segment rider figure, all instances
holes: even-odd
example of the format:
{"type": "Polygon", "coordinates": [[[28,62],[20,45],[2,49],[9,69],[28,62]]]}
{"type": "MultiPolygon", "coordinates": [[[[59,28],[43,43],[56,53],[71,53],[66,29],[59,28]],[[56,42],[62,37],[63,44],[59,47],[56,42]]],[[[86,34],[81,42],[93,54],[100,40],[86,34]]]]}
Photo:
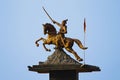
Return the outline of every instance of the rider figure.
{"type": "Polygon", "coordinates": [[[64,20],[63,19],[62,23],[56,22],[58,21],[53,20],[53,23],[58,25],[60,28],[59,32],[57,33],[60,34],[61,34],[61,39],[64,46],[65,44],[65,35],[67,32],[67,26],[66,26],[68,19],[64,20]]]}
{"type": "Polygon", "coordinates": [[[68,19],[64,20],[63,20],[61,24],[58,22],[54,20],[53,19],[53,23],[58,25],[60,27],[60,31],[58,32],[65,34],[67,33],[67,26],[66,26],[68,19]]]}
{"type": "MultiPolygon", "coordinates": [[[[67,43],[65,43],[65,39],[66,39],[65,35],[67,32],[67,26],[66,26],[68,19],[64,20],[63,20],[61,24],[58,22],[54,20],[52,20],[54,24],[57,24],[60,28],[59,32],[57,33],[62,35],[61,36],[62,43],[64,46],[65,48],[67,45],[67,43]]],[[[81,43],[81,48],[84,50],[88,48],[89,47],[84,47],[81,43]]]]}

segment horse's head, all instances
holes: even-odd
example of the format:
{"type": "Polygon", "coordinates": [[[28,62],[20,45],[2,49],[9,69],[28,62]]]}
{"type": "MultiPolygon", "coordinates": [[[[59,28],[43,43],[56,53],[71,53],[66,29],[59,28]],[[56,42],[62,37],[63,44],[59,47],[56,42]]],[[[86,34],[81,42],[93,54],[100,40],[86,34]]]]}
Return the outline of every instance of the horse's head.
{"type": "Polygon", "coordinates": [[[49,23],[43,24],[42,23],[43,27],[45,36],[47,34],[51,34],[49,35],[53,34],[56,34],[57,33],[56,30],[52,24],[49,23]]]}
{"type": "Polygon", "coordinates": [[[43,25],[44,35],[46,35],[48,30],[47,29],[46,24],[41,24],[43,25]]]}

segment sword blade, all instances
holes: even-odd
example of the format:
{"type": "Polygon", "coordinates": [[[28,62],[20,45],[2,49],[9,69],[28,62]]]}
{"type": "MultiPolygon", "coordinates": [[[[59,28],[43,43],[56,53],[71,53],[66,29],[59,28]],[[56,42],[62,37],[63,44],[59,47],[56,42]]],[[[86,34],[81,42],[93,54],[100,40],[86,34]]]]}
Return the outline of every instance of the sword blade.
{"type": "Polygon", "coordinates": [[[45,9],[46,8],[42,7],[45,12],[51,21],[53,22],[53,20],[45,9]]]}

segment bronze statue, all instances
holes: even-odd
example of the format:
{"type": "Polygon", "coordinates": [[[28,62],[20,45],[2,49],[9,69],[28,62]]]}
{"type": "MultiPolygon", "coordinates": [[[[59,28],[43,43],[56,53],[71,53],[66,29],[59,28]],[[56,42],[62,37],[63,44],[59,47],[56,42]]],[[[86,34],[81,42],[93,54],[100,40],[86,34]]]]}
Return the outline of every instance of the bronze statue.
{"type": "Polygon", "coordinates": [[[48,35],[47,39],[43,38],[42,37],[35,42],[36,46],[38,47],[39,46],[38,41],[42,40],[43,41],[43,45],[46,51],[52,51],[50,49],[46,48],[46,46],[44,45],[49,44],[53,44],[58,48],[64,48],[68,51],[73,54],[78,61],[82,61],[82,57],[81,59],[77,54],[72,48],[74,42],[82,49],[84,50],[88,48],[86,47],[84,47],[81,42],[80,40],[66,37],[65,36],[64,40],[62,40],[63,38],[60,37],[64,34],[59,32],[58,34],[55,28],[52,24],[49,23],[43,24],[44,30],[44,34],[48,34],[48,35]],[[64,45],[63,42],[61,41],[64,41],[64,45]]]}
{"type": "Polygon", "coordinates": [[[41,40],[43,40],[43,47],[44,47],[46,51],[52,51],[50,49],[46,48],[46,46],[44,45],[48,44],[48,45],[53,44],[57,47],[54,48],[64,48],[69,52],[73,54],[78,61],[82,61],[84,60],[77,55],[77,54],[72,48],[74,41],[77,45],[78,43],[78,45],[81,49],[86,50],[87,48],[88,47],[84,47],[81,42],[80,40],[71,38],[65,37],[65,35],[67,32],[67,28],[66,24],[68,20],[69,19],[63,20],[61,24],[51,18],[47,12],[44,8],[43,6],[43,9],[53,23],[58,25],[60,28],[59,32],[57,33],[56,29],[53,25],[49,23],[43,24],[44,32],[45,36],[47,33],[48,35],[47,39],[43,38],[42,37],[35,42],[36,46],[38,47],[39,46],[38,42],[41,40]]]}

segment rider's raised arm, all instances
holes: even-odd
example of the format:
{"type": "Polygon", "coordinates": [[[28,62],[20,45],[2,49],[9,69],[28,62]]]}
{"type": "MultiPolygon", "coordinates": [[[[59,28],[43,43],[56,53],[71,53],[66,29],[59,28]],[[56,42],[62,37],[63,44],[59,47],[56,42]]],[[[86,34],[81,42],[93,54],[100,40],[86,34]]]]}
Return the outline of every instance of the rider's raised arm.
{"type": "Polygon", "coordinates": [[[53,23],[56,24],[60,27],[61,27],[61,24],[58,22],[54,20],[53,19],[53,23]]]}

